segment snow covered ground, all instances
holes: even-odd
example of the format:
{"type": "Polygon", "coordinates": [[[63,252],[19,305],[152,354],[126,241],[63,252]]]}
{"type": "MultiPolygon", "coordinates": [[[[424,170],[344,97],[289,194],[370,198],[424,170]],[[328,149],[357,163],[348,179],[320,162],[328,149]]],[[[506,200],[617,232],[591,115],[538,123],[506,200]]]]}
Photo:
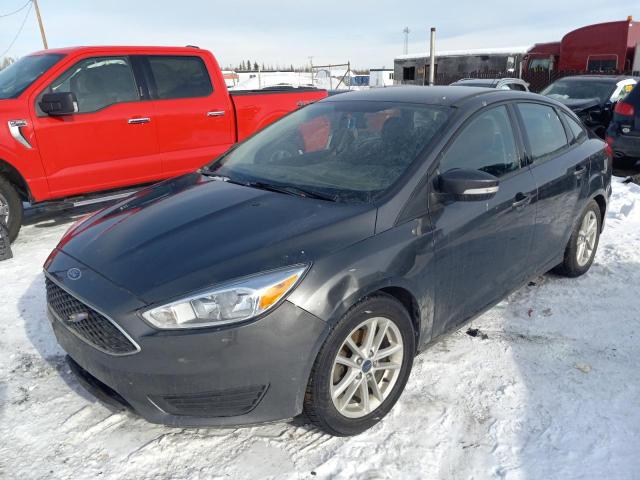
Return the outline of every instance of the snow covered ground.
{"type": "Polygon", "coordinates": [[[441,341],[417,358],[406,392],[390,415],[372,430],[352,439],[329,438],[301,421],[238,429],[180,429],[151,425],[127,412],[111,412],[83,390],[66,367],[63,351],[57,346],[45,315],[44,288],[40,266],[72,220],[65,216],[44,220],[25,227],[14,247],[15,259],[0,263],[0,478],[137,479],[176,478],[322,478],[529,479],[605,479],[628,480],[640,478],[640,198],[640,186],[617,182],[595,265],[585,277],[571,280],[549,274],[536,279],[470,325],[480,331],[472,337],[463,329],[441,341]]]}

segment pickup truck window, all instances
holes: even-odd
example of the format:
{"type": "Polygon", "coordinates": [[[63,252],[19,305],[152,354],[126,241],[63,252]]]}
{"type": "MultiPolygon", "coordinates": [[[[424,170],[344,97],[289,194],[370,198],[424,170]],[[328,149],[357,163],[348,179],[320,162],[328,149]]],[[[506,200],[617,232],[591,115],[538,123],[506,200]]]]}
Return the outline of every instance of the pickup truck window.
{"type": "Polygon", "coordinates": [[[138,90],[129,61],[127,57],[95,57],[80,61],[70,68],[57,79],[41,94],[50,93],[71,92],[75,94],[78,104],[78,113],[86,113],[95,112],[113,104],[140,101],[138,90]]]}
{"type": "Polygon", "coordinates": [[[65,55],[57,54],[44,54],[42,55],[30,55],[22,58],[11,65],[0,71],[0,100],[16,98],[20,95],[36,80],[45,72],[61,59],[65,55]]]}
{"type": "Polygon", "coordinates": [[[353,101],[323,102],[310,105],[288,116],[259,132],[210,166],[204,171],[225,177],[234,182],[246,184],[266,184],[299,189],[346,203],[367,203],[375,200],[399,180],[444,125],[449,115],[449,109],[439,106],[416,104],[392,104],[385,102],[353,101]]]}
{"type": "Polygon", "coordinates": [[[202,59],[196,56],[148,56],[149,65],[155,81],[155,99],[172,99],[206,97],[213,92],[209,74],[202,59]]]}

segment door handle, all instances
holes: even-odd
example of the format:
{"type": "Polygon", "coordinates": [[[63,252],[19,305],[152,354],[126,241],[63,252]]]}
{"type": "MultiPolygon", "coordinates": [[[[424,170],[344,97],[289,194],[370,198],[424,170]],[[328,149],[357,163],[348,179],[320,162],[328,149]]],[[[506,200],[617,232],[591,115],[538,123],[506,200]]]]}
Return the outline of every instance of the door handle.
{"type": "Polygon", "coordinates": [[[206,113],[207,117],[217,117],[224,116],[226,112],[223,110],[221,111],[210,111],[206,113]]]}
{"type": "Polygon", "coordinates": [[[518,209],[522,208],[530,203],[531,199],[531,196],[520,193],[518,193],[515,198],[515,200],[512,204],[513,209],[518,209]]]}
{"type": "Polygon", "coordinates": [[[128,123],[131,124],[141,124],[148,123],[152,120],[148,117],[140,117],[138,118],[132,118],[128,120],[128,123]]]}
{"type": "Polygon", "coordinates": [[[579,178],[579,177],[583,176],[586,172],[586,166],[577,166],[574,171],[573,174],[574,176],[579,178]]]}

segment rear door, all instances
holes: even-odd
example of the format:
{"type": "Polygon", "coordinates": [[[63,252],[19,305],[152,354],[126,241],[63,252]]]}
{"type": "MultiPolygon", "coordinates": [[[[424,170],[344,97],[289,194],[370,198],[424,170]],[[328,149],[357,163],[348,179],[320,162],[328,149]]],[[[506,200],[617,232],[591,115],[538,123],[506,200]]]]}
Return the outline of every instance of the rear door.
{"type": "Polygon", "coordinates": [[[538,187],[538,207],[536,213],[536,223],[532,253],[532,262],[540,268],[546,267],[550,268],[560,262],[570,235],[581,204],[580,199],[588,195],[589,156],[584,153],[581,142],[573,142],[573,135],[561,120],[558,111],[550,105],[538,103],[522,102],[516,106],[525,136],[525,146],[531,167],[531,171],[538,187]]]}
{"type": "Polygon", "coordinates": [[[481,170],[498,177],[500,181],[498,193],[488,201],[449,201],[432,194],[429,209],[435,229],[436,285],[436,331],[440,333],[454,327],[496,301],[515,288],[529,275],[531,269],[529,257],[535,220],[536,184],[523,156],[513,111],[506,104],[495,107],[487,107],[466,123],[440,158],[436,174],[457,168],[481,170]]]}
{"type": "Polygon", "coordinates": [[[234,143],[235,133],[235,121],[231,100],[224,85],[215,85],[212,81],[213,76],[203,58],[197,55],[146,55],[139,58],[144,64],[149,91],[154,111],[154,121],[158,134],[159,148],[163,158],[162,163],[165,176],[172,176],[195,170],[225,152],[234,143]]]}
{"type": "Polygon", "coordinates": [[[129,56],[95,56],[79,60],[37,95],[34,101],[34,128],[41,157],[44,165],[52,195],[58,197],[72,195],[142,183],[161,178],[162,172],[157,155],[158,149],[155,127],[150,120],[152,116],[151,105],[142,101],[129,56]],[[77,112],[72,115],[54,117],[48,116],[40,110],[38,104],[42,94],[51,92],[73,92],[77,99],[77,112]]]}

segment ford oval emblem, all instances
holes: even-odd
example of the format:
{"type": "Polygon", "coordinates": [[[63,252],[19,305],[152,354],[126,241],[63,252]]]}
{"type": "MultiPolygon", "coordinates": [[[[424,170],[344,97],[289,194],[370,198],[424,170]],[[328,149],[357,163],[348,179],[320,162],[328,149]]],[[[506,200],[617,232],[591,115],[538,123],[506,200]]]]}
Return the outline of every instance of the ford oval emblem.
{"type": "Polygon", "coordinates": [[[72,268],[67,271],[67,275],[68,279],[75,281],[80,279],[82,277],[82,273],[80,269],[73,267],[75,268],[72,268]]]}

